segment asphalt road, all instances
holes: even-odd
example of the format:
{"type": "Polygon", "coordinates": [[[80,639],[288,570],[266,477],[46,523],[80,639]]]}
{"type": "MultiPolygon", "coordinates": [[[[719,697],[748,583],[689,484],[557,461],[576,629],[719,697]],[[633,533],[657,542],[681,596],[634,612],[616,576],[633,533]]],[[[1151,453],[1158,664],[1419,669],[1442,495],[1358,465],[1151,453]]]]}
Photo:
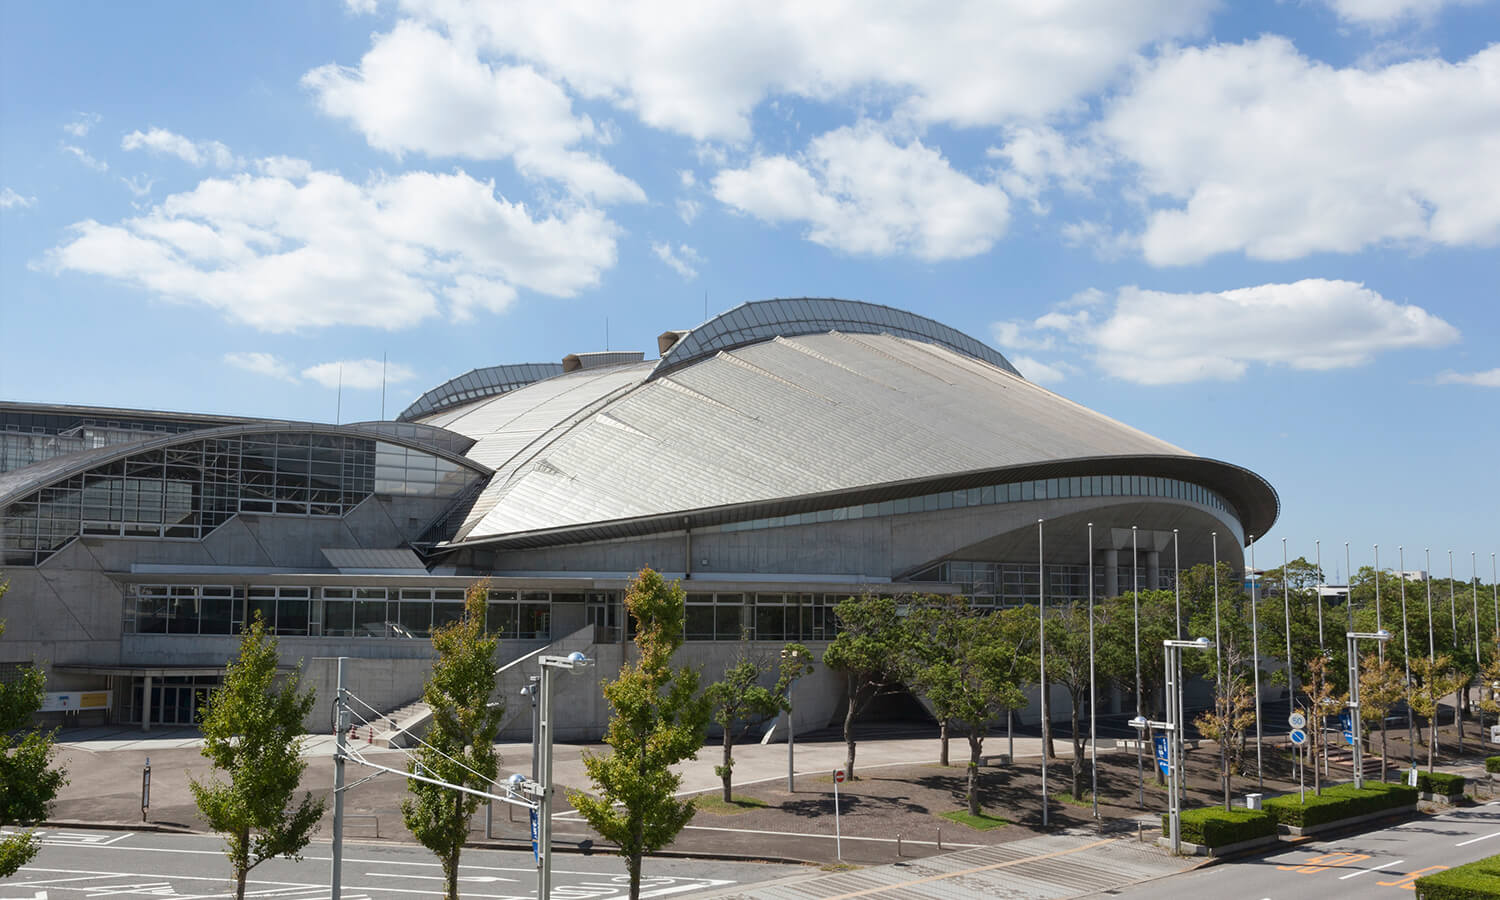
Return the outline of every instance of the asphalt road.
{"type": "Polygon", "coordinates": [[[1500,852],[1500,801],[1484,806],[1456,810],[1439,816],[1422,816],[1398,826],[1336,840],[1309,843],[1270,856],[1218,865],[1144,885],[1109,896],[1161,900],[1211,897],[1286,900],[1298,898],[1371,897],[1410,898],[1414,879],[1500,852]]]}
{"type": "MultiPolygon", "coordinates": [[[[216,837],[113,831],[52,829],[43,832],[44,847],[31,864],[0,884],[0,900],[67,900],[101,898],[146,897],[187,900],[233,896],[221,843],[216,837]]],[[[345,842],[342,900],[408,900],[442,895],[442,872],[435,858],[420,846],[345,842]]],[[[807,872],[805,867],[699,860],[655,859],[645,863],[642,897],[684,898],[807,872]]],[[[478,900],[532,900],[535,896],[535,870],[530,853],[468,849],[462,855],[460,886],[463,897],[478,900]]],[[[281,900],[317,900],[330,897],[330,844],[322,840],[309,845],[301,862],[270,860],[251,871],[245,896],[281,900]]],[[[554,858],[554,897],[558,900],[608,900],[628,896],[628,884],[620,858],[606,855],[567,855],[554,858]]]]}

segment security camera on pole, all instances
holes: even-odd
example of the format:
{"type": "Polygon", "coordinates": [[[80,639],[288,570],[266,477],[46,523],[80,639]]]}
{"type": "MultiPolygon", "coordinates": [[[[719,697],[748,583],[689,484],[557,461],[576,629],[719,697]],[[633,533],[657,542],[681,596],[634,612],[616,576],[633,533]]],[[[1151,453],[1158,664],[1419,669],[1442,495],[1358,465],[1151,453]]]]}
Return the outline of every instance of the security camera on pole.
{"type": "Polygon", "coordinates": [[[1165,722],[1150,721],[1139,714],[1128,723],[1143,734],[1148,727],[1161,729],[1165,734],[1157,740],[1164,748],[1164,753],[1159,749],[1157,753],[1158,764],[1163,767],[1168,778],[1168,840],[1171,853],[1175,855],[1180,852],[1181,840],[1180,821],[1182,802],[1179,786],[1182,782],[1183,751],[1179,738],[1184,722],[1181,656],[1182,649],[1208,650],[1216,646],[1207,637],[1201,637],[1195,640],[1164,640],[1165,695],[1167,718],[1165,722]]]}
{"type": "Polygon", "coordinates": [[[1372,633],[1364,633],[1351,631],[1347,633],[1349,669],[1349,684],[1350,736],[1353,749],[1354,782],[1356,789],[1363,787],[1362,749],[1359,693],[1359,678],[1358,641],[1362,639],[1372,639],[1383,645],[1392,635],[1387,631],[1382,629],[1372,633]]]}

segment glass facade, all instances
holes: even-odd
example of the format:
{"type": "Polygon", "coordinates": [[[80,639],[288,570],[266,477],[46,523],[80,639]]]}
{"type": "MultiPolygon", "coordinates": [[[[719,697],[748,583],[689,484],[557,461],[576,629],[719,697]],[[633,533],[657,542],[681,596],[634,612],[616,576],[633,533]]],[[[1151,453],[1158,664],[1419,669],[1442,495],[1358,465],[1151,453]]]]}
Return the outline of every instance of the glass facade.
{"type": "Polygon", "coordinates": [[[687,641],[732,641],[747,640],[808,641],[831,640],[836,632],[833,607],[851,594],[787,593],[693,592],[686,595],[685,637],[687,641]]]}
{"type": "MultiPolygon", "coordinates": [[[[372,586],[157,585],[132,584],[124,604],[123,631],[135,634],[234,635],[258,614],[271,633],[280,636],[427,639],[435,629],[458,620],[463,615],[464,588],[419,588],[372,586]]],[[[490,590],[487,602],[486,630],[503,639],[530,640],[551,638],[551,603],[569,601],[573,594],[552,594],[547,591],[490,590]]],[[[613,603],[614,595],[590,594],[590,598],[613,603]]]]}
{"type": "Polygon", "coordinates": [[[562,363],[537,363],[504,365],[475,369],[426,392],[397,417],[397,421],[409,421],[478,399],[501,394],[563,373],[562,363]]]}
{"type": "Polygon", "coordinates": [[[1018,502],[1086,497],[1135,496],[1181,500],[1197,503],[1225,513],[1237,537],[1243,540],[1238,515],[1233,506],[1215,492],[1199,485],[1177,479],[1128,475],[1094,475],[1024,481],[929,494],[915,497],[729,523],[717,526],[721,533],[782,527],[1018,502]]]}
{"type": "Polygon", "coordinates": [[[879,334],[884,333],[948,347],[962,354],[988,362],[1012,374],[1020,374],[1003,355],[965,334],[933,320],[891,307],[848,300],[810,299],[782,299],[744,303],[706,322],[686,335],[664,355],[652,374],[652,378],[725,350],[774,338],[837,331],[848,333],[879,334]]]}
{"type": "Polygon", "coordinates": [[[53,484],[0,509],[0,565],[37,565],[78,535],[198,540],[238,513],[328,517],[342,517],[371,494],[454,498],[480,477],[471,470],[432,454],[377,440],[327,433],[281,432],[196,440],[136,453],[53,484]]]}
{"type": "MultiPolygon", "coordinates": [[[[976,606],[1016,606],[1034,603],[1038,600],[1038,564],[948,560],[928,567],[910,576],[908,581],[916,583],[951,583],[976,606]]],[[[1047,599],[1082,601],[1088,600],[1088,565],[1046,565],[1047,599]]],[[[1148,570],[1144,564],[1133,570],[1127,557],[1117,567],[1117,584],[1122,593],[1131,590],[1139,576],[1141,589],[1171,590],[1174,585],[1171,569],[1159,569],[1155,585],[1147,582],[1148,570]]],[[[1102,564],[1094,566],[1094,595],[1097,600],[1105,597],[1106,575],[1102,564]]]]}

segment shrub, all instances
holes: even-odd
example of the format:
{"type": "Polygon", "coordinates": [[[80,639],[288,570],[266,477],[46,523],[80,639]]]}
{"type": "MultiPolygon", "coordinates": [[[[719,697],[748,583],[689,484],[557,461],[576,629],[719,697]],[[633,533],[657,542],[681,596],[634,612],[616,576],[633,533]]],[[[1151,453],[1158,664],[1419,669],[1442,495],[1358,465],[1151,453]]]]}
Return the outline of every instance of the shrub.
{"type": "Polygon", "coordinates": [[[1485,767],[1487,772],[1492,773],[1500,773],[1500,756],[1491,756],[1486,758],[1485,767]]]}
{"type": "Polygon", "coordinates": [[[1421,772],[1418,777],[1418,790],[1423,793],[1427,793],[1452,797],[1464,794],[1465,778],[1461,775],[1435,772],[1431,773],[1421,772]]]}
{"type": "Polygon", "coordinates": [[[1283,825],[1304,827],[1318,825],[1415,804],[1419,790],[1405,785],[1374,782],[1366,782],[1362,789],[1356,789],[1351,783],[1324,789],[1322,797],[1309,793],[1304,804],[1295,793],[1267,799],[1264,806],[1283,825]]]}
{"type": "Polygon", "coordinates": [[[1416,897],[1425,900],[1500,900],[1500,856],[1492,856],[1471,863],[1419,878],[1415,883],[1416,897]]]}
{"type": "MultiPolygon", "coordinates": [[[[1260,837],[1276,834],[1276,818],[1265,810],[1234,809],[1227,812],[1220,807],[1208,807],[1183,811],[1180,817],[1182,840],[1208,847],[1219,847],[1260,837]]],[[[1163,814],[1162,821],[1163,833],[1168,832],[1168,818],[1163,814]]]]}

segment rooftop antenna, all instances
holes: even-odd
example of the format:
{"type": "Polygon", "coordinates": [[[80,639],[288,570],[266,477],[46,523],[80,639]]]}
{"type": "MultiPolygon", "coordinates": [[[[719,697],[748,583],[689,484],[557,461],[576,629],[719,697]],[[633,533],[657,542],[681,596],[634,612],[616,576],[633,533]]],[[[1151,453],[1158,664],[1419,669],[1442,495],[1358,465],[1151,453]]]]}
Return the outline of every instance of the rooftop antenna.
{"type": "Polygon", "coordinates": [[[342,363],[340,363],[338,369],[338,382],[336,398],[336,420],[335,424],[341,424],[341,404],[342,382],[342,363]]]}
{"type": "Polygon", "coordinates": [[[605,322],[605,349],[607,353],[610,349],[609,338],[609,320],[606,315],[605,322]]]}
{"type": "Polygon", "coordinates": [[[382,357],[382,383],[381,406],[381,413],[380,417],[381,421],[385,421],[386,384],[387,352],[383,350],[382,357]]]}
{"type": "Polygon", "coordinates": [[[708,319],[708,293],[705,289],[704,300],[704,321],[706,322],[708,319]]]}

